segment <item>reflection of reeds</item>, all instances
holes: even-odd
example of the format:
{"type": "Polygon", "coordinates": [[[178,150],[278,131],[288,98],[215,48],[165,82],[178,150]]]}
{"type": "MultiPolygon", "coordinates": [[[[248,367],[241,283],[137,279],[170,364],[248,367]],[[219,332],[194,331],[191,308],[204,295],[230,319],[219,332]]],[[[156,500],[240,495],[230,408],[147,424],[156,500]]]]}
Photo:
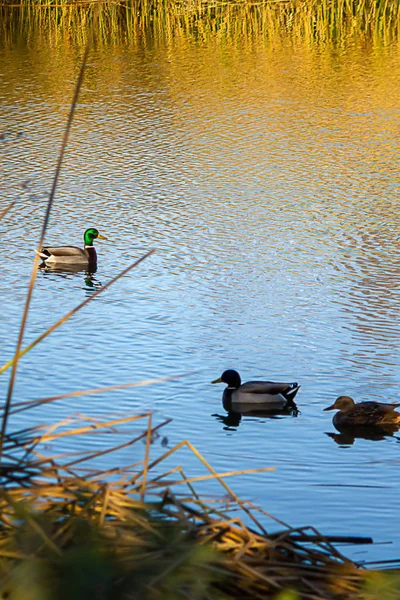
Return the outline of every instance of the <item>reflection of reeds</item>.
{"type": "MultiPolygon", "coordinates": [[[[57,564],[67,570],[80,546],[90,551],[97,566],[111,571],[107,598],[158,598],[161,593],[174,593],[173,598],[196,598],[191,586],[196,582],[203,589],[199,598],[267,598],[288,587],[295,589],[305,598],[355,598],[366,575],[351,562],[345,559],[329,541],[312,528],[284,529],[269,535],[259,521],[261,514],[237,497],[223,479],[236,473],[218,474],[189,442],[184,441],[152,461],[150,455],[151,447],[165,423],[153,425],[150,414],[101,421],[84,417],[45,428],[30,428],[8,437],[4,445],[3,484],[0,500],[3,524],[0,528],[0,554],[3,564],[3,589],[12,592],[17,583],[18,572],[39,568],[36,579],[43,592],[52,585],[61,585],[57,564]],[[55,446],[49,457],[42,453],[41,446],[74,436],[86,436],[95,434],[128,438],[98,451],[57,454],[55,446]],[[161,466],[181,448],[188,448],[206,468],[208,474],[189,478],[181,467],[161,466]],[[201,498],[193,487],[193,482],[213,478],[223,485],[224,497],[207,500],[201,498]],[[134,460],[133,464],[103,470],[98,463],[101,456],[129,448],[134,460]],[[240,516],[228,514],[236,505],[253,525],[247,526],[240,516]],[[138,449],[141,440],[146,442],[141,460],[138,449]],[[137,433],[131,430],[132,424],[141,426],[137,433]],[[136,595],[143,584],[142,595],[136,595]],[[119,596],[121,586],[125,593],[119,596]],[[24,462],[19,459],[24,452],[24,462]]],[[[97,586],[93,580],[88,598],[97,586]]]]}
{"type": "Polygon", "coordinates": [[[175,35],[184,34],[200,40],[216,37],[232,43],[248,38],[257,38],[277,42],[299,39],[312,45],[316,43],[332,43],[340,45],[359,38],[378,44],[386,44],[398,38],[400,23],[400,1],[396,0],[390,2],[383,0],[322,0],[254,2],[198,2],[180,3],[169,0],[128,0],[122,3],[104,2],[100,4],[88,2],[77,3],[64,0],[27,0],[21,3],[10,0],[3,0],[2,6],[19,6],[21,10],[2,10],[3,36],[11,40],[19,29],[20,34],[32,35],[35,28],[40,28],[40,36],[48,36],[51,41],[68,38],[79,44],[86,44],[88,27],[96,21],[97,43],[114,44],[134,42],[141,38],[145,43],[170,42],[175,35]]]}

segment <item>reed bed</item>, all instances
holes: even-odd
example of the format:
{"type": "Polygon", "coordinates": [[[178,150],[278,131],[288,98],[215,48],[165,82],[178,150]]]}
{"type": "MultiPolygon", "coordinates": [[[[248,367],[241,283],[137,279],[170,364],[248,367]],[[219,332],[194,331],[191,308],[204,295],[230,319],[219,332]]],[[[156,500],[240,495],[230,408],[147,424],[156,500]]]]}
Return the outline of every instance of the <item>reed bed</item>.
{"type": "Polygon", "coordinates": [[[163,0],[108,0],[101,2],[60,0],[3,0],[0,4],[2,37],[9,42],[19,36],[32,41],[36,30],[53,44],[68,40],[79,45],[86,45],[89,31],[94,30],[97,43],[103,45],[147,43],[171,43],[175,36],[184,35],[199,42],[216,38],[235,43],[248,39],[257,39],[272,43],[282,43],[299,40],[312,46],[316,44],[331,44],[342,46],[349,43],[362,42],[379,46],[390,44],[399,40],[400,14],[400,0],[275,0],[256,2],[183,1],[163,0]]]}
{"type": "Polygon", "coordinates": [[[82,593],[83,579],[86,597],[113,598],[231,598],[251,599],[270,598],[287,589],[294,589],[299,599],[358,599],[367,573],[342,555],[327,538],[311,528],[294,529],[279,523],[279,531],[267,532],[264,522],[273,518],[238,497],[225,481],[226,477],[250,472],[218,474],[187,440],[151,459],[152,445],[167,422],[154,425],[151,413],[103,421],[81,416],[46,427],[29,428],[8,435],[3,447],[0,538],[1,590],[11,598],[18,597],[23,573],[24,586],[36,585],[38,597],[59,598],[82,593]],[[57,452],[57,443],[78,436],[83,439],[95,433],[113,438],[114,444],[102,446],[101,450],[70,453],[57,452]],[[185,448],[193,453],[205,468],[206,475],[188,476],[181,467],[164,466],[168,458],[185,448]],[[99,458],[128,449],[134,463],[103,470],[99,465],[99,458]],[[222,487],[221,498],[206,499],[196,492],[194,482],[214,478],[222,487]],[[77,576],[83,567],[86,575],[77,576]]]}

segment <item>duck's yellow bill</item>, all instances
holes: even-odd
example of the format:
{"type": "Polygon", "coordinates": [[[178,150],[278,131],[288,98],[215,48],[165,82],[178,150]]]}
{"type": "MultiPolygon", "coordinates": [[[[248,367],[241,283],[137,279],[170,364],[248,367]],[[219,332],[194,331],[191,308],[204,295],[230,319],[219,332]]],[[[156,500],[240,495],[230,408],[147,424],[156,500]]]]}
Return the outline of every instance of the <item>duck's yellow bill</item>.
{"type": "Polygon", "coordinates": [[[214,384],[222,382],[222,381],[221,377],[211,382],[213,384],[214,384]]]}
{"type": "Polygon", "coordinates": [[[108,240],[109,239],[105,236],[104,236],[99,233],[98,235],[98,239],[108,240]]]}
{"type": "Polygon", "coordinates": [[[328,407],[323,409],[323,411],[327,411],[332,410],[336,408],[335,405],[332,405],[328,407]]]}

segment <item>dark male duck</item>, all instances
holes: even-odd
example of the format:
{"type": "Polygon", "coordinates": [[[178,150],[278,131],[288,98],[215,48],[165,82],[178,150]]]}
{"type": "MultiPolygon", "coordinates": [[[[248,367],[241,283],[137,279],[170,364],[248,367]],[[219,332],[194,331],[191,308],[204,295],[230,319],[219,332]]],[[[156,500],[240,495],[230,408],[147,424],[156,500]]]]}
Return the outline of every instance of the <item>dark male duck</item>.
{"type": "Polygon", "coordinates": [[[265,381],[250,381],[242,384],[240,375],[237,371],[230,369],[223,372],[220,378],[212,381],[213,384],[222,382],[228,384],[223,393],[223,406],[228,412],[233,410],[240,413],[244,413],[250,408],[271,411],[280,411],[293,406],[293,401],[300,387],[297,383],[285,383],[265,381]]]}
{"type": "Polygon", "coordinates": [[[388,404],[372,401],[356,403],[350,396],[341,396],[336,399],[334,404],[324,409],[324,411],[335,410],[339,411],[334,416],[332,420],[336,428],[351,427],[363,426],[370,427],[388,425],[390,424],[400,426],[400,413],[394,411],[400,404],[388,404]]]}

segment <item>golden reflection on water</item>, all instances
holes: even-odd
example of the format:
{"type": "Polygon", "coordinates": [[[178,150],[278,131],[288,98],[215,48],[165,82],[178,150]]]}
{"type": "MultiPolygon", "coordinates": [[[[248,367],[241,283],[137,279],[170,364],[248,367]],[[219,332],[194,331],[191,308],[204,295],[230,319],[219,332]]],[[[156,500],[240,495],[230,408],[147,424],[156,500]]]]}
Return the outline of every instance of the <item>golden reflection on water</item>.
{"type": "MultiPolygon", "coordinates": [[[[93,51],[78,118],[85,131],[93,129],[91,103],[99,98],[104,104],[113,103],[113,119],[118,125],[107,129],[108,142],[117,146],[124,117],[144,139],[152,139],[154,133],[148,94],[158,94],[168,114],[167,128],[182,138],[182,149],[164,149],[172,162],[187,153],[195,157],[194,173],[200,185],[210,186],[209,204],[204,209],[211,222],[220,209],[213,206],[212,189],[221,189],[229,181],[241,195],[244,184],[253,196],[262,194],[256,216],[248,199],[242,198],[237,202],[235,218],[245,218],[255,227],[261,214],[267,221],[265,232],[267,238],[282,211],[307,233],[301,238],[302,250],[311,245],[333,262],[339,278],[346,274],[343,295],[347,310],[356,310],[358,335],[378,335],[382,317],[389,332],[396,313],[392,295],[397,293],[396,264],[393,242],[398,236],[397,214],[399,193],[397,174],[400,166],[398,133],[399,119],[398,91],[400,80],[400,56],[398,44],[385,45],[385,38],[351,39],[345,44],[312,44],[309,37],[293,30],[287,39],[258,29],[231,32],[227,14],[224,27],[209,28],[195,39],[191,28],[182,22],[174,29],[173,15],[165,22],[155,21],[151,43],[136,25],[125,42],[117,36],[114,44],[93,51]],[[226,169],[227,160],[236,167],[226,169]]],[[[5,43],[4,52],[7,75],[2,95],[6,105],[17,96],[20,107],[34,100],[65,116],[80,54],[64,30],[50,29],[41,36],[39,30],[33,30],[29,39],[5,43]],[[27,94],[19,93],[21,83],[29,81],[27,94]]],[[[293,232],[286,227],[279,235],[288,242],[293,232]]]]}

